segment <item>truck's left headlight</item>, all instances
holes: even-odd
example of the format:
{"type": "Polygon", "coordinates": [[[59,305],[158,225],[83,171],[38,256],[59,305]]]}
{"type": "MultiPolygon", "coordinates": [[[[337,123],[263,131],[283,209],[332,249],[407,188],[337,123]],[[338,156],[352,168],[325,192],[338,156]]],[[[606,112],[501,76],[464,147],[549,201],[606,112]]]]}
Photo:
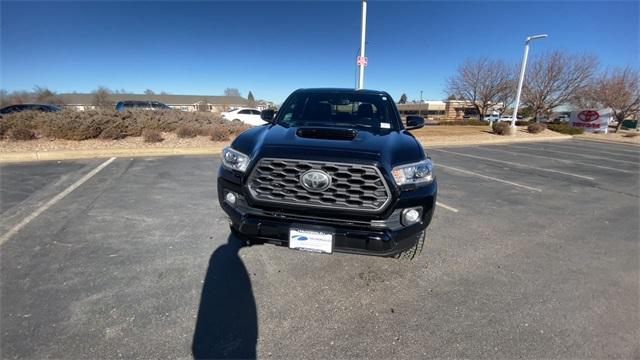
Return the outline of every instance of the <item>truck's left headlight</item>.
{"type": "Polygon", "coordinates": [[[415,163],[407,164],[399,166],[393,168],[392,175],[397,185],[413,184],[420,185],[426,185],[434,181],[433,168],[432,160],[428,159],[415,163]]]}
{"type": "Polygon", "coordinates": [[[244,154],[229,147],[225,147],[222,152],[222,162],[224,167],[231,170],[235,170],[243,172],[247,169],[250,161],[250,157],[244,154]]]}

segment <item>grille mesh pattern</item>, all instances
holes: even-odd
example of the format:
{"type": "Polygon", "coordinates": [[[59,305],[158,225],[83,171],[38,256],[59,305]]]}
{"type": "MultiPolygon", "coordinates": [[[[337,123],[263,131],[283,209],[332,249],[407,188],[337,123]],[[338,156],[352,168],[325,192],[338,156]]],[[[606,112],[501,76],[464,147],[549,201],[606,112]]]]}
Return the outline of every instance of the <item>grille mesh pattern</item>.
{"type": "Polygon", "coordinates": [[[251,194],[257,200],[282,203],[296,204],[313,207],[325,207],[364,211],[377,211],[382,209],[389,199],[390,195],[385,183],[379,172],[374,166],[354,164],[331,163],[283,159],[270,159],[264,158],[256,165],[249,178],[248,183],[251,194]],[[321,170],[327,173],[332,179],[331,187],[321,192],[311,192],[300,185],[300,176],[311,169],[321,170]]]}

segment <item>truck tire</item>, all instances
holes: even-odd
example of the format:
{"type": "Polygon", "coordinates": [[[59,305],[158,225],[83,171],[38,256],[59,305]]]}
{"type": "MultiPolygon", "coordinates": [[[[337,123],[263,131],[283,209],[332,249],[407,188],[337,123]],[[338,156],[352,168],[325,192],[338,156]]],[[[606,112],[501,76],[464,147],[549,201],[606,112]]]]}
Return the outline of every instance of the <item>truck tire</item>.
{"type": "Polygon", "coordinates": [[[395,258],[400,260],[407,261],[411,261],[417,258],[420,254],[422,250],[424,243],[426,235],[426,230],[423,231],[415,235],[417,238],[416,244],[412,247],[402,252],[395,255],[395,258]]]}

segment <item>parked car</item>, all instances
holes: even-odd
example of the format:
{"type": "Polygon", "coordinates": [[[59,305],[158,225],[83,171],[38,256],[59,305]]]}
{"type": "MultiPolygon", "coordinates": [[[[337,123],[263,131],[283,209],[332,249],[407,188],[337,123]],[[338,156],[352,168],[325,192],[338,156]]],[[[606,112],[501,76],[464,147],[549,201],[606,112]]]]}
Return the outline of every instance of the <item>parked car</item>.
{"type": "Polygon", "coordinates": [[[141,101],[133,100],[127,100],[123,101],[120,101],[114,106],[117,111],[137,109],[138,110],[170,110],[171,108],[165,104],[157,101],[153,101],[145,100],[141,101]]]}
{"type": "Polygon", "coordinates": [[[255,127],[240,134],[222,153],[222,163],[218,171],[217,187],[219,203],[230,219],[231,231],[249,244],[271,243],[296,249],[327,253],[342,252],[412,259],[419,254],[423,246],[426,230],[433,216],[437,192],[437,185],[432,162],[417,139],[408,130],[424,127],[424,119],[419,116],[408,116],[404,125],[391,95],[381,91],[345,89],[300,89],[290,95],[274,118],[274,110],[263,110],[260,117],[269,125],[255,127]]]}
{"type": "Polygon", "coordinates": [[[240,108],[229,111],[221,113],[221,118],[225,120],[239,122],[254,126],[262,125],[268,123],[261,119],[261,111],[257,109],[253,108],[240,108]]]}
{"type": "Polygon", "coordinates": [[[506,122],[511,122],[512,120],[512,116],[506,115],[504,115],[502,116],[497,120],[501,122],[503,121],[506,122]]]}
{"type": "Polygon", "coordinates": [[[47,104],[18,104],[12,105],[0,109],[0,114],[6,115],[7,114],[19,112],[24,111],[30,111],[53,112],[57,112],[61,110],[58,106],[47,104]]]}
{"type": "Polygon", "coordinates": [[[567,114],[562,114],[560,115],[553,118],[555,119],[552,119],[556,122],[570,122],[570,116],[567,114]]]}
{"type": "Polygon", "coordinates": [[[497,113],[493,113],[489,114],[485,114],[484,119],[486,121],[492,122],[494,121],[498,121],[499,119],[499,114],[497,113]]]}

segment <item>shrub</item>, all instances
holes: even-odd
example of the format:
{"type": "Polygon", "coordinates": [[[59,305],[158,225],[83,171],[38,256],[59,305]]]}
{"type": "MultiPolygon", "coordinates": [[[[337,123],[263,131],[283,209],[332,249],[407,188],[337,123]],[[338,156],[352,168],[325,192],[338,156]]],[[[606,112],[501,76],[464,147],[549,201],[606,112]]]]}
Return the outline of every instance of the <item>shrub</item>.
{"type": "Polygon", "coordinates": [[[492,126],[492,129],[495,134],[502,135],[510,135],[513,133],[513,129],[511,127],[509,122],[494,122],[492,126]]]}
{"type": "Polygon", "coordinates": [[[106,140],[117,140],[122,139],[126,137],[126,134],[123,133],[119,127],[115,126],[111,126],[103,130],[98,137],[99,139],[106,140]]]}
{"type": "Polygon", "coordinates": [[[186,125],[188,126],[179,126],[176,131],[176,134],[178,138],[193,138],[200,134],[201,130],[195,127],[186,125]]]}
{"type": "Polygon", "coordinates": [[[9,130],[16,128],[26,128],[48,137],[72,140],[81,140],[93,138],[102,138],[109,139],[127,136],[141,136],[143,130],[152,129],[164,132],[176,131],[180,127],[186,127],[195,128],[197,133],[203,129],[228,124],[216,114],[208,113],[194,113],[177,111],[158,111],[128,110],[118,112],[113,109],[79,111],[67,110],[54,113],[49,113],[29,111],[5,115],[0,122],[0,136],[5,136],[9,130]]]}
{"type": "Polygon", "coordinates": [[[7,133],[7,137],[11,140],[16,141],[22,141],[31,140],[35,138],[35,134],[32,130],[22,127],[17,127],[19,128],[14,128],[10,129],[7,133]]]}
{"type": "Polygon", "coordinates": [[[479,120],[477,119],[471,119],[467,120],[458,120],[442,121],[437,124],[438,125],[451,126],[484,126],[488,125],[488,122],[479,120]]]}
{"type": "Polygon", "coordinates": [[[95,138],[101,134],[103,130],[102,127],[95,123],[77,118],[71,118],[67,119],[61,118],[56,118],[55,121],[48,122],[43,128],[44,134],[49,137],[70,140],[83,140],[95,138]]]}
{"type": "Polygon", "coordinates": [[[211,128],[209,133],[211,141],[225,141],[229,140],[230,134],[229,128],[227,126],[222,125],[211,128]]]}
{"type": "Polygon", "coordinates": [[[546,128],[547,127],[543,124],[539,123],[533,123],[528,125],[527,130],[530,133],[535,133],[533,134],[539,133],[545,130],[546,128]]]}
{"type": "Polygon", "coordinates": [[[145,129],[147,130],[142,131],[142,136],[145,142],[154,143],[160,142],[164,140],[163,139],[161,132],[157,130],[149,129],[145,129]]]}
{"type": "Polygon", "coordinates": [[[232,125],[228,127],[228,132],[229,130],[230,135],[235,136],[248,129],[252,126],[241,123],[242,124],[232,124],[232,125]]]}
{"type": "Polygon", "coordinates": [[[565,123],[549,123],[547,127],[550,130],[564,134],[573,135],[579,134],[583,134],[585,129],[581,128],[575,128],[565,123]]]}

